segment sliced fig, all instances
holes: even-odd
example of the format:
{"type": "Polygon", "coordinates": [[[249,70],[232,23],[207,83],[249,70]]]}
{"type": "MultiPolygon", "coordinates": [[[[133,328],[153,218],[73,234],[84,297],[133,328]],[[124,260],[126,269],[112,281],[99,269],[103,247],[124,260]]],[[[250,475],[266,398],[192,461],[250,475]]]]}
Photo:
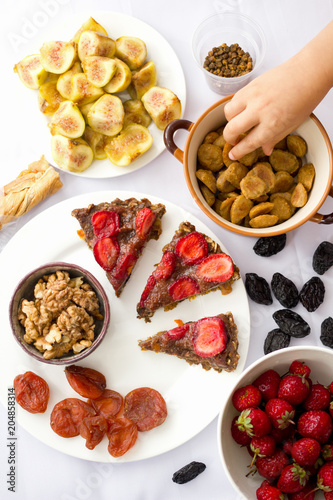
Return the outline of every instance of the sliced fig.
{"type": "Polygon", "coordinates": [[[87,119],[88,113],[92,106],[97,100],[97,99],[94,101],[92,101],[82,105],[79,104],[79,108],[81,112],[81,113],[84,118],[87,124],[87,119]]]}
{"type": "Polygon", "coordinates": [[[131,124],[121,131],[121,133],[116,137],[110,140],[105,147],[105,151],[111,162],[118,166],[127,166],[151,147],[153,140],[151,135],[146,127],[138,124],[131,124]]]}
{"type": "Polygon", "coordinates": [[[108,57],[96,56],[87,56],[82,62],[82,66],[85,73],[88,79],[94,86],[98,87],[102,87],[106,85],[114,75],[116,71],[117,67],[116,62],[112,59],[108,57]]]}
{"type": "Polygon", "coordinates": [[[42,84],[39,89],[39,93],[38,97],[39,103],[39,108],[42,113],[48,116],[52,115],[56,112],[60,105],[64,100],[64,99],[60,94],[57,89],[57,83],[56,79],[51,81],[48,81],[42,84]]]}
{"type": "Polygon", "coordinates": [[[50,130],[52,135],[56,135],[59,134],[69,138],[75,139],[76,138],[81,137],[84,132],[85,126],[85,122],[83,117],[77,105],[71,101],[65,101],[60,104],[57,110],[53,115],[49,125],[50,130]]]}
{"type": "Polygon", "coordinates": [[[116,56],[122,60],[128,65],[131,70],[135,70],[139,68],[144,63],[147,56],[147,50],[144,41],[139,38],[131,36],[122,36],[116,40],[116,56]]]}
{"type": "Polygon", "coordinates": [[[75,102],[80,106],[88,103],[94,101],[103,95],[104,91],[100,88],[96,87],[90,83],[87,77],[84,73],[80,73],[72,76],[72,87],[71,100],[75,102]]]}
{"type": "Polygon", "coordinates": [[[124,111],[125,112],[124,119],[124,127],[130,124],[136,123],[148,127],[151,122],[151,118],[144,107],[142,101],[138,99],[129,99],[123,103],[124,111]]]}
{"type": "Polygon", "coordinates": [[[98,160],[102,160],[108,158],[104,150],[104,149],[108,141],[108,136],[95,131],[90,127],[86,125],[83,137],[92,149],[94,154],[94,158],[98,160]]]}
{"type": "Polygon", "coordinates": [[[74,42],[50,41],[43,44],[40,50],[41,59],[41,63],[45,70],[56,74],[60,74],[65,72],[71,67],[74,62],[76,55],[76,46],[74,42]]]}
{"type": "Polygon", "coordinates": [[[131,82],[132,74],[130,69],[126,63],[119,59],[115,57],[114,60],[117,66],[116,71],[114,75],[104,88],[104,92],[111,93],[121,92],[127,89],[131,82]]]}
{"type": "Polygon", "coordinates": [[[116,50],[116,44],[114,40],[100,33],[91,30],[87,30],[82,33],[79,39],[78,46],[78,55],[80,60],[83,61],[86,57],[91,56],[99,56],[112,58],[115,54],[116,50]]]}
{"type": "Polygon", "coordinates": [[[123,106],[121,100],[116,96],[105,94],[95,102],[90,109],[87,115],[87,120],[90,127],[97,132],[102,133],[108,136],[114,136],[120,132],[123,126],[124,112],[123,106]]]}
{"type": "Polygon", "coordinates": [[[106,36],[108,36],[108,35],[107,31],[103,28],[103,26],[98,23],[91,17],[86,21],[85,21],[79,29],[75,34],[72,40],[77,43],[79,42],[80,37],[83,32],[88,30],[97,32],[106,36]]]}
{"type": "Polygon", "coordinates": [[[47,72],[41,63],[41,56],[38,54],[34,54],[25,57],[19,62],[14,66],[14,70],[18,75],[21,80],[28,88],[33,89],[38,89],[42,83],[43,84],[46,79],[48,74],[47,72]]]}
{"type": "Polygon", "coordinates": [[[93,160],[93,152],[88,143],[81,138],[76,139],[72,139],[59,135],[53,135],[51,142],[51,150],[53,159],[58,166],[66,170],[78,173],[83,171],[89,167],[93,160]]]}
{"type": "Polygon", "coordinates": [[[157,86],[153,86],[142,96],[142,101],[147,111],[159,129],[163,131],[172,120],[180,118],[181,114],[181,103],[177,96],[169,89],[157,86]]]}
{"type": "Polygon", "coordinates": [[[81,65],[79,61],[76,61],[70,69],[64,73],[60,75],[57,81],[57,89],[63,98],[70,100],[72,96],[72,80],[73,76],[79,73],[82,73],[82,69],[81,65]]]}
{"type": "Polygon", "coordinates": [[[134,99],[141,99],[144,94],[152,87],[156,85],[157,81],[157,74],[155,65],[153,61],[149,61],[136,71],[133,71],[131,83],[128,89],[130,96],[134,99]]]}

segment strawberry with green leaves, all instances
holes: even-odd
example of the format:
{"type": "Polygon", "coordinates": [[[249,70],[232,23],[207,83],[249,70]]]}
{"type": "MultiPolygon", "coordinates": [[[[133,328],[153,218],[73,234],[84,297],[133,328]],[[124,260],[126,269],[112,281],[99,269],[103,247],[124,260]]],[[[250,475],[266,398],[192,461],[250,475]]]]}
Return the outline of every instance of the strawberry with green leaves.
{"type": "Polygon", "coordinates": [[[319,442],[312,438],[302,438],[293,443],[291,450],[291,455],[295,462],[300,465],[304,467],[309,467],[314,466],[318,459],[320,455],[321,450],[321,446],[319,442]]]}
{"type": "Polygon", "coordinates": [[[313,410],[302,413],[299,418],[297,424],[297,430],[299,434],[303,437],[307,437],[312,438],[316,440],[321,444],[325,444],[328,440],[332,433],[333,428],[332,419],[328,413],[322,410],[313,410]]]}
{"type": "Polygon", "coordinates": [[[258,388],[251,384],[238,388],[233,394],[232,397],[232,403],[236,410],[240,412],[247,408],[260,406],[261,400],[261,394],[258,388]]]}
{"type": "Polygon", "coordinates": [[[264,435],[266,436],[252,438],[250,444],[250,450],[253,454],[253,459],[250,466],[252,467],[258,457],[265,457],[272,456],[275,451],[276,445],[275,441],[273,437],[269,435],[264,435]]]}
{"type": "Polygon", "coordinates": [[[322,490],[326,493],[331,492],[333,492],[333,463],[329,462],[327,462],[323,465],[322,465],[318,472],[317,477],[317,487],[322,490]]]}
{"type": "Polygon", "coordinates": [[[276,448],[276,449],[272,456],[266,457],[257,457],[256,464],[256,469],[260,475],[269,481],[273,481],[277,479],[280,475],[283,469],[287,466],[289,462],[289,458],[287,454],[280,448],[276,448]]]}
{"type": "Polygon", "coordinates": [[[257,490],[256,493],[257,500],[284,500],[284,497],[285,498],[283,494],[279,489],[272,485],[266,480],[265,480],[257,490]]]}
{"type": "Polygon", "coordinates": [[[309,378],[311,371],[311,369],[303,362],[299,360],[294,360],[291,364],[289,368],[289,373],[291,374],[295,374],[309,378]]]}
{"type": "Polygon", "coordinates": [[[254,437],[261,437],[266,435],[270,433],[271,429],[271,425],[270,421],[268,417],[264,411],[258,408],[249,408],[242,411],[237,420],[237,424],[240,430],[245,430],[249,436],[254,437]]]}
{"type": "Polygon", "coordinates": [[[309,479],[309,472],[297,464],[295,463],[286,466],[282,471],[277,483],[277,487],[284,493],[294,493],[302,490],[306,485],[309,479]]]}
{"type": "Polygon", "coordinates": [[[295,415],[295,410],[293,406],[287,401],[283,399],[279,398],[273,398],[267,402],[265,407],[265,411],[269,418],[274,428],[281,429],[288,427],[291,423],[294,424],[293,419],[295,415]]]}
{"type": "Polygon", "coordinates": [[[283,399],[287,401],[294,406],[301,404],[307,397],[310,391],[310,386],[308,380],[304,376],[296,375],[285,375],[281,380],[278,391],[278,397],[283,399]]]}

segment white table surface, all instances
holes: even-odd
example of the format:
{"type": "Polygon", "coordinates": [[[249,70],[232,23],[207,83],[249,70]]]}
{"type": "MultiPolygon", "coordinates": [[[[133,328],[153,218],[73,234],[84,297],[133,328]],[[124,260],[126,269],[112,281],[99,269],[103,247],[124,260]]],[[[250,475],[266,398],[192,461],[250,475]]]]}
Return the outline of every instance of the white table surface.
{"type": "MultiPolygon", "coordinates": [[[[193,121],[221,96],[208,90],[201,72],[194,62],[191,51],[192,34],[202,19],[217,11],[235,10],[247,14],[260,23],[267,37],[267,53],[261,72],[282,62],[297,51],[331,20],[333,15],[333,2],[329,0],[226,0],[143,0],[139,1],[129,0],[16,0],[15,4],[6,0],[2,4],[1,31],[1,170],[0,185],[10,181],[32,161],[38,159],[43,153],[37,140],[27,140],[23,131],[30,125],[27,115],[15,106],[15,89],[22,85],[12,71],[13,66],[24,56],[38,50],[37,40],[48,40],[48,32],[79,12],[86,11],[88,17],[92,11],[107,10],[135,16],[153,27],[165,37],[178,55],[185,74],[187,89],[187,99],[184,117],[193,121]]],[[[89,462],[65,455],[40,442],[18,425],[16,455],[17,463],[16,494],[7,490],[8,455],[7,440],[7,410],[0,404],[0,498],[23,500],[48,498],[62,500],[87,499],[148,500],[191,499],[228,500],[240,498],[229,482],[220,462],[217,445],[217,418],[193,439],[175,449],[159,456],[134,463],[106,464],[89,462]],[[173,472],[193,460],[205,462],[207,469],[196,480],[184,485],[176,485],[171,479],[173,472]]],[[[313,251],[322,240],[332,240],[332,227],[309,222],[287,235],[287,245],[283,252],[266,260],[255,255],[252,249],[256,239],[237,235],[220,228],[201,213],[188,192],[180,163],[165,150],[161,155],[144,168],[124,176],[108,180],[87,180],[62,172],[63,189],[34,209],[15,224],[7,227],[0,232],[0,250],[25,223],[47,208],[74,195],[107,189],[136,191],[154,195],[178,204],[204,222],[225,245],[239,266],[243,277],[248,272],[256,272],[270,281],[273,272],[278,271],[294,280],[299,289],[314,273],[311,266],[313,251]]],[[[251,323],[251,341],[246,366],[263,355],[263,342],[268,331],[276,327],[271,314],[281,306],[274,300],[273,306],[260,306],[250,301],[251,323]]],[[[303,344],[322,345],[319,338],[321,321],[332,314],[333,270],[322,276],[327,289],[325,301],[315,313],[299,310],[311,326],[311,335],[304,339],[292,340],[291,345],[303,344]]],[[[331,91],[315,111],[333,140],[333,96],[331,91]]],[[[332,201],[327,199],[322,208],[321,213],[330,213],[333,207],[332,201]]],[[[2,348],[11,331],[1,331],[2,348]]],[[[187,138],[185,133],[179,135],[179,145],[187,138]]],[[[6,377],[0,366],[0,377],[6,377]]],[[[8,262],[14,266],[20,263],[8,262]]]]}

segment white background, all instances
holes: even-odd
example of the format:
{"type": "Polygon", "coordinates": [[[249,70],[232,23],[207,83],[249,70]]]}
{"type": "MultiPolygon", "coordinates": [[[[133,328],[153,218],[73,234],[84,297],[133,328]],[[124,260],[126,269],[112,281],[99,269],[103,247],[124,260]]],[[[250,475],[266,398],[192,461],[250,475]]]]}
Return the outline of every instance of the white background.
{"type": "MultiPolygon", "coordinates": [[[[11,180],[32,161],[38,159],[44,151],[38,138],[24,132],[29,129],[30,102],[26,110],[16,105],[15,92],[22,84],[11,69],[23,56],[38,51],[40,40],[48,40],[50,33],[76,13],[86,11],[88,18],[91,12],[107,10],[132,15],[148,23],[165,37],[178,55],[184,71],[187,85],[187,100],[184,117],[194,122],[204,110],[221,97],[207,89],[202,73],[195,64],[191,52],[191,38],[196,27],[206,16],[217,11],[234,10],[247,14],[259,22],[266,35],[268,46],[262,71],[278,65],[296,52],[333,18],[332,0],[204,0],[154,0],[118,0],[66,0],[12,1],[4,0],[2,4],[1,31],[1,166],[0,186],[11,180]]],[[[192,440],[174,450],[155,458],[128,464],[107,464],[93,463],[70,457],[54,450],[30,436],[25,429],[18,427],[16,452],[17,464],[16,493],[7,492],[8,451],[6,447],[7,425],[7,412],[0,404],[0,498],[23,500],[48,498],[63,500],[86,499],[146,500],[191,499],[237,499],[238,495],[229,482],[223,470],[218,456],[216,432],[217,419],[192,440]],[[208,469],[194,481],[185,485],[175,485],[171,479],[173,472],[193,460],[203,461],[208,469]]],[[[243,278],[247,272],[255,272],[269,280],[276,270],[292,279],[299,288],[314,275],[311,264],[313,252],[322,240],[332,241],[332,227],[309,223],[287,235],[287,246],[283,252],[269,259],[260,258],[254,254],[252,248],[257,239],[233,234],[217,226],[201,213],[188,192],[180,163],[166,151],[144,168],[122,177],[108,180],[86,180],[61,172],[64,188],[16,223],[0,232],[0,248],[4,247],[9,238],[30,219],[48,207],[77,194],[108,189],[137,191],[155,195],[180,205],[206,223],[227,248],[240,268],[243,278]]],[[[246,366],[263,355],[263,342],[268,331],[276,327],[271,314],[281,307],[275,299],[272,306],[260,306],[251,302],[251,341],[246,366]]],[[[299,305],[297,309],[310,324],[312,333],[306,339],[292,340],[291,345],[304,344],[320,345],[320,323],[331,314],[333,274],[332,269],[322,277],[326,287],[325,303],[314,313],[308,313],[299,305]]],[[[333,101],[331,91],[315,111],[332,140],[333,136],[333,101]]],[[[327,213],[332,211],[333,205],[329,198],[320,211],[327,213]]],[[[11,332],[1,331],[3,349],[11,332]]],[[[186,138],[185,133],[178,138],[180,146],[186,138]]],[[[19,266],[21,262],[7,262],[12,266],[19,266]]]]}

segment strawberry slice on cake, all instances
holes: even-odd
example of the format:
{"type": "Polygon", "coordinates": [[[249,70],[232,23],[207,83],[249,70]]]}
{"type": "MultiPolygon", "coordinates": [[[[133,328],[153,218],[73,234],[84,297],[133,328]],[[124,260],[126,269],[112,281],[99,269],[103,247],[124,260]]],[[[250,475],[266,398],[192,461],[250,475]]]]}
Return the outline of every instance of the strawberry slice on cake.
{"type": "Polygon", "coordinates": [[[239,271],[230,256],[223,252],[218,244],[206,235],[197,231],[194,225],[188,222],[182,222],[172,238],[171,242],[164,247],[162,258],[148,279],[137,307],[138,318],[144,318],[148,322],[158,308],[162,307],[166,310],[173,308],[182,300],[207,293],[213,290],[220,289],[224,295],[232,291],[232,283],[240,277],[239,271]]]}
{"type": "Polygon", "coordinates": [[[201,364],[205,370],[213,369],[219,372],[223,370],[228,371],[234,371],[237,367],[239,356],[238,351],[238,330],[231,312],[203,318],[197,321],[189,322],[180,325],[167,331],[163,331],[145,340],[140,340],[139,345],[142,350],[149,350],[158,353],[163,353],[176,356],[190,364],[201,364]]]}
{"type": "Polygon", "coordinates": [[[115,290],[115,294],[119,297],[135,266],[144,248],[150,239],[158,239],[161,233],[161,219],[166,210],[164,204],[153,204],[147,199],[138,200],[133,197],[123,201],[117,198],[110,203],[106,202],[97,205],[91,204],[88,208],[74,209],[71,214],[78,220],[82,229],[77,232],[86,242],[92,251],[96,261],[105,270],[108,279],[115,290]]]}

